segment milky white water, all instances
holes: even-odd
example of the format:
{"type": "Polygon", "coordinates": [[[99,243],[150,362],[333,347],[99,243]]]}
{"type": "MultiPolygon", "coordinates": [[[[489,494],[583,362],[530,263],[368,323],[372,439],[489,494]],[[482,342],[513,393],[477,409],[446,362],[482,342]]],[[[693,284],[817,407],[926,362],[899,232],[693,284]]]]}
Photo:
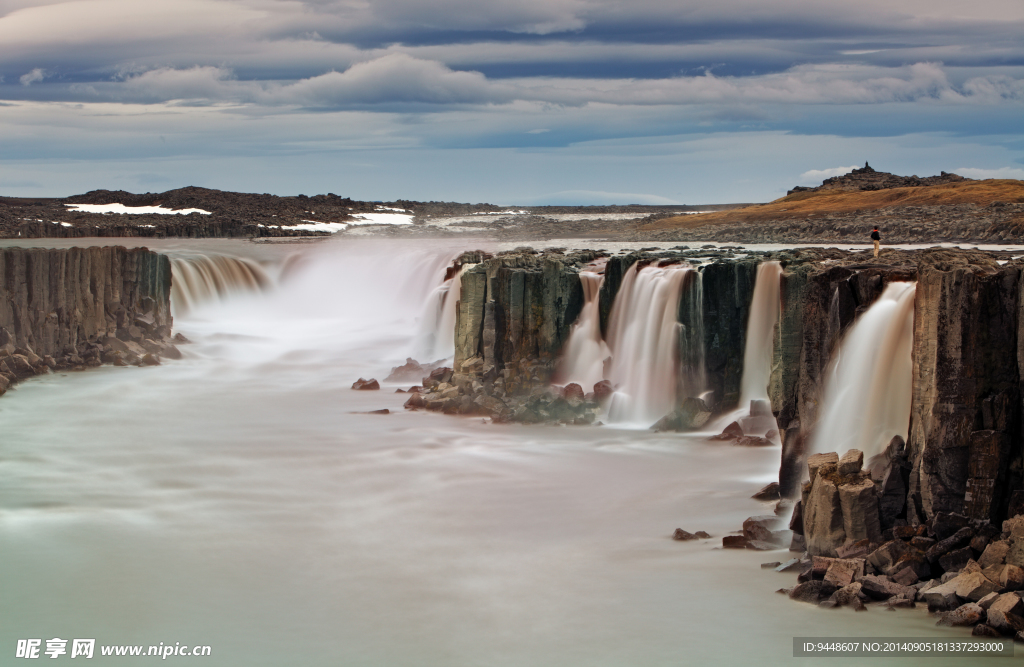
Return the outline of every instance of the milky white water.
{"type": "Polygon", "coordinates": [[[915,283],[897,282],[888,285],[878,299],[856,321],[844,336],[833,356],[827,371],[822,408],[812,441],[811,452],[844,452],[852,448],[862,450],[866,461],[882,453],[895,435],[907,439],[909,428],[913,375],[912,360],[915,283]]]}
{"type": "Polygon", "coordinates": [[[571,383],[579,384],[586,393],[592,391],[595,384],[604,379],[605,364],[611,353],[601,334],[599,304],[599,295],[604,275],[590,271],[581,271],[579,275],[584,295],[584,303],[577,321],[572,325],[569,336],[562,351],[554,379],[556,383],[564,385],[571,383]]]}
{"type": "MultiPolygon", "coordinates": [[[[194,664],[238,666],[631,666],[816,664],[792,658],[792,636],[968,636],[965,630],[938,629],[923,611],[823,611],[772,593],[796,577],[760,571],[758,562],[785,559],[787,552],[722,551],[719,538],[769,507],[748,497],[777,474],[779,448],[738,449],[685,436],[595,427],[513,426],[401,409],[403,394],[352,391],[349,386],[357,376],[381,378],[410,351],[434,268],[461,248],[427,244],[351,243],[309,246],[195,243],[206,254],[214,247],[261,262],[271,275],[297,247],[304,257],[274,291],[242,293],[192,309],[175,327],[195,342],[182,348],[187,358],[150,368],[106,368],[30,379],[0,399],[0,664],[18,664],[12,653],[17,638],[96,638],[98,644],[206,643],[213,653],[194,664]],[[679,543],[668,538],[675,527],[711,532],[715,540],[679,543]],[[386,406],[390,415],[359,414],[386,406]]],[[[89,664],[135,665],[155,660],[95,657],[89,664]]],[[[957,665],[963,660],[929,659],[898,664],[957,665]]],[[[184,252],[180,241],[162,243],[170,252],[184,252]]],[[[884,659],[843,664],[896,664],[884,659]]]]}

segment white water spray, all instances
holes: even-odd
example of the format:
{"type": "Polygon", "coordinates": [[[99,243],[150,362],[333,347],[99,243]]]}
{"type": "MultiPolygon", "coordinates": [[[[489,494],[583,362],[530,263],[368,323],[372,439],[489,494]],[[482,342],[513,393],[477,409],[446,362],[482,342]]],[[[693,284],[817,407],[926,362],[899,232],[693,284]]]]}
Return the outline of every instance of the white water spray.
{"type": "Polygon", "coordinates": [[[813,435],[810,453],[837,452],[841,455],[850,448],[862,450],[866,460],[882,454],[893,437],[898,435],[905,439],[908,435],[911,406],[913,326],[916,283],[896,282],[888,285],[881,296],[855,323],[839,344],[828,369],[822,404],[823,411],[813,435]]]}
{"type": "Polygon", "coordinates": [[[671,411],[675,405],[679,360],[680,325],[678,321],[679,302],[686,276],[695,269],[678,265],[663,267],[647,266],[639,270],[635,263],[625,274],[610,315],[607,342],[613,354],[609,378],[616,390],[611,399],[608,411],[609,422],[647,427],[671,411]]]}
{"type": "Polygon", "coordinates": [[[584,305],[577,320],[573,325],[558,364],[554,380],[556,384],[578,383],[585,391],[589,391],[604,378],[604,366],[611,353],[602,337],[600,329],[599,295],[604,276],[594,272],[582,271],[579,275],[584,294],[584,305]]]}
{"type": "Polygon", "coordinates": [[[422,362],[438,361],[453,358],[455,351],[454,342],[457,310],[457,306],[461,298],[462,275],[475,264],[466,264],[453,271],[449,266],[450,277],[445,277],[446,270],[439,272],[444,281],[435,287],[427,299],[421,318],[414,352],[414,356],[422,362]]]}

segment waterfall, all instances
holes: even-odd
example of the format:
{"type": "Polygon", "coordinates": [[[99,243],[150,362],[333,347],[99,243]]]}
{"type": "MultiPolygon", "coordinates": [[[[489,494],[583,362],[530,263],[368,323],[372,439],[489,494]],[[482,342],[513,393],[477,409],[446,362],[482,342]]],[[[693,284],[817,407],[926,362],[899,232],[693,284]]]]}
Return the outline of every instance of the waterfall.
{"type": "Polygon", "coordinates": [[[693,270],[685,273],[682,293],[680,297],[678,319],[680,323],[679,346],[680,359],[677,398],[703,397],[707,388],[705,350],[703,287],[703,276],[699,271],[693,270]]]}
{"type": "Polygon", "coordinates": [[[607,342],[613,356],[608,378],[616,389],[611,399],[608,412],[609,422],[649,426],[673,409],[676,401],[681,326],[678,321],[680,296],[687,276],[695,271],[691,267],[676,265],[662,267],[648,266],[640,269],[635,262],[625,273],[609,317],[607,342]]]}
{"type": "Polygon", "coordinates": [[[740,408],[748,408],[751,400],[768,398],[768,386],[770,379],[776,326],[780,316],[780,281],[782,273],[781,263],[775,261],[766,261],[758,266],[746,334],[743,371],[741,382],[740,408]]]}
{"type": "Polygon", "coordinates": [[[572,325],[570,333],[560,358],[554,379],[556,384],[578,383],[585,391],[589,391],[604,378],[604,365],[611,353],[602,338],[600,329],[599,294],[604,278],[602,274],[589,271],[581,271],[579,275],[584,294],[584,305],[576,322],[572,325]]]}
{"type": "Polygon", "coordinates": [[[462,275],[476,264],[467,264],[459,266],[449,266],[445,272],[443,281],[435,287],[427,298],[420,324],[414,355],[423,363],[453,358],[455,350],[454,344],[457,306],[461,298],[461,283],[462,275]]]}
{"type": "Polygon", "coordinates": [[[272,283],[271,279],[260,265],[253,260],[220,255],[195,255],[197,256],[171,258],[172,276],[171,302],[175,317],[183,315],[201,303],[220,300],[235,294],[267,289],[272,283]]]}
{"type": "Polygon", "coordinates": [[[850,448],[862,450],[866,460],[882,454],[893,437],[897,435],[907,439],[911,408],[913,325],[916,283],[896,282],[889,284],[879,298],[855,323],[839,343],[827,371],[822,403],[822,412],[812,438],[810,453],[837,452],[841,455],[850,448]]]}

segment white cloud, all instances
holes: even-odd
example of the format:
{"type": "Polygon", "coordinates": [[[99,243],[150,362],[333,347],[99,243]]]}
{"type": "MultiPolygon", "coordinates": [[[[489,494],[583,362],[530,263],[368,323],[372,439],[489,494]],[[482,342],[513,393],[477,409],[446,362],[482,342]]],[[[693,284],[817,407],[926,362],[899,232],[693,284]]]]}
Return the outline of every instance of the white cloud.
{"type": "Polygon", "coordinates": [[[1004,167],[993,169],[987,169],[963,167],[956,169],[954,173],[968,178],[979,179],[1015,179],[1024,180],[1024,168],[1004,167]]]}
{"type": "Polygon", "coordinates": [[[29,86],[33,83],[43,81],[47,74],[45,70],[41,68],[35,68],[20,77],[20,81],[23,86],[29,86]]]}
{"type": "Polygon", "coordinates": [[[838,167],[819,170],[810,170],[800,174],[798,179],[800,183],[811,183],[818,184],[825,179],[846,174],[858,168],[858,164],[847,167],[838,167]]]}

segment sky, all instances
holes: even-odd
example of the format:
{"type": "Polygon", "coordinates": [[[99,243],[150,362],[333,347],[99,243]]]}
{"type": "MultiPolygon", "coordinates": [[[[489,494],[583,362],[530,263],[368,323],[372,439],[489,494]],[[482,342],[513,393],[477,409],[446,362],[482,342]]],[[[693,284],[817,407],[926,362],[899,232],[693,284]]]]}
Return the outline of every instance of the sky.
{"type": "Polygon", "coordinates": [[[188,185],[284,195],[332,193],[357,199],[486,202],[501,204],[689,204],[770,201],[796,185],[811,185],[869,161],[875,169],[924,177],[948,170],[973,178],[1024,178],[1024,1],[1001,0],[470,0],[0,0],[0,195],[65,196],[100,188],[152,193],[188,185]]]}

